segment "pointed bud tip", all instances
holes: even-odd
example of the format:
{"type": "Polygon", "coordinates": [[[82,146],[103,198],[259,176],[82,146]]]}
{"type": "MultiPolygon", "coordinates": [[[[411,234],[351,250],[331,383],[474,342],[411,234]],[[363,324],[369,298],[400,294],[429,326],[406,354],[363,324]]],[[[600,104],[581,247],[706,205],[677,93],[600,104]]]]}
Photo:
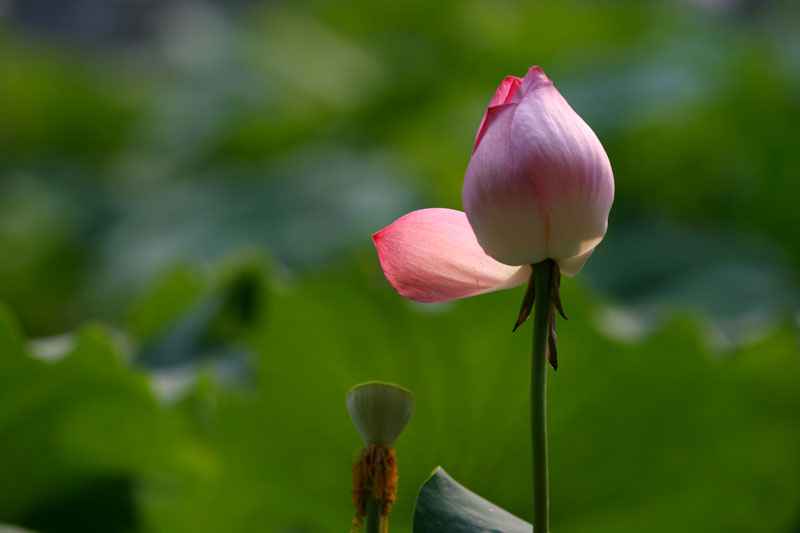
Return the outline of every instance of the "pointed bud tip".
{"type": "Polygon", "coordinates": [[[403,430],[413,413],[415,402],[413,395],[410,391],[394,384],[375,381],[358,384],[349,390],[346,401],[349,414],[365,445],[377,444],[387,446],[391,446],[403,430]]]}

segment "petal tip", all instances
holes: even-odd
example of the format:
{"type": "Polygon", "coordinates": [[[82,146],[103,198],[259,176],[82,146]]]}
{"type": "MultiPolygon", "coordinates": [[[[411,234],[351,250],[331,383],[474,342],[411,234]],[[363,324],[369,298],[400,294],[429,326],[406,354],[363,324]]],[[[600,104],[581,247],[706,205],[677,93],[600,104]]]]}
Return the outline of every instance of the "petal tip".
{"type": "Polygon", "coordinates": [[[376,232],[375,232],[372,237],[377,252],[380,265],[385,277],[391,286],[400,294],[405,297],[409,297],[404,291],[402,284],[398,283],[393,271],[391,263],[386,255],[386,251],[383,245],[383,239],[384,233],[392,226],[388,226],[376,232]]]}
{"type": "Polygon", "coordinates": [[[390,257],[391,252],[386,248],[392,246],[387,243],[387,235],[398,222],[401,222],[414,213],[408,213],[390,225],[374,233],[372,238],[376,248],[380,265],[385,277],[393,289],[402,296],[413,301],[424,303],[433,303],[441,301],[434,296],[431,296],[406,282],[401,282],[395,270],[393,262],[390,257]]]}
{"type": "Polygon", "coordinates": [[[534,65],[529,68],[526,74],[525,78],[535,79],[539,79],[545,81],[550,81],[546,75],[541,67],[537,65],[534,65]]]}
{"type": "Polygon", "coordinates": [[[372,236],[372,240],[377,249],[379,245],[379,240],[382,238],[381,235],[385,230],[387,228],[385,228],[375,232],[372,236]]]}
{"type": "Polygon", "coordinates": [[[553,83],[539,66],[531,66],[523,79],[522,95],[531,90],[543,86],[552,86],[553,83]]]}

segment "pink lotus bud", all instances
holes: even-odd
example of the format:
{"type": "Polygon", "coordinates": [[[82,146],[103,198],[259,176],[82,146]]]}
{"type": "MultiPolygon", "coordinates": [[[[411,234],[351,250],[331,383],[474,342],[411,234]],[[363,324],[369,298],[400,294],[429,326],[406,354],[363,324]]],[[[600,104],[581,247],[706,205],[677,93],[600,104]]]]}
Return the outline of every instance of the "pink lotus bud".
{"type": "Polygon", "coordinates": [[[595,134],[567,103],[539,67],[532,67],[523,79],[508,76],[497,90],[481,122],[463,186],[463,203],[468,219],[483,250],[497,261],[509,265],[534,264],[549,258],[555,260],[566,275],[575,275],[605,234],[614,192],[613,174],[607,155],[595,134]]]}
{"type": "Polygon", "coordinates": [[[533,66],[524,79],[507,77],[496,92],[481,122],[463,188],[463,200],[466,213],[445,209],[423,209],[407,214],[373,236],[385,275],[394,288],[407,298],[425,302],[442,302],[518,286],[529,280],[532,265],[551,258],[557,263],[560,271],[569,276],[577,274],[605,233],[614,191],[613,175],[606,154],[594,133],[570,107],[539,68],[533,66]]]}

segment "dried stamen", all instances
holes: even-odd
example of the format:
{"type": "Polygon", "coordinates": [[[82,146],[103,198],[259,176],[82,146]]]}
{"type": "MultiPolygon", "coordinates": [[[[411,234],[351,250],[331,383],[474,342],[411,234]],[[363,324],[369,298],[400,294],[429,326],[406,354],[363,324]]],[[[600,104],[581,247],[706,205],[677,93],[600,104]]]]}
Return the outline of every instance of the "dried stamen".
{"type": "Polygon", "coordinates": [[[353,522],[354,531],[361,531],[367,510],[367,500],[370,496],[380,503],[381,521],[381,532],[386,533],[388,529],[388,515],[397,498],[398,474],[395,452],[391,446],[371,445],[364,448],[357,463],[352,467],[353,475],[352,502],[356,513],[353,522]]]}

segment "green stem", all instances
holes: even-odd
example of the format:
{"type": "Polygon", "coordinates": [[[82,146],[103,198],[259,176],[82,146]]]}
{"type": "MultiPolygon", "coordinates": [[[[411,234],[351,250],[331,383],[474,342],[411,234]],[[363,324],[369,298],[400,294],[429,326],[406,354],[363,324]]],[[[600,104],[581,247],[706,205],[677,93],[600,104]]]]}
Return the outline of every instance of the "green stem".
{"type": "Polygon", "coordinates": [[[381,502],[374,498],[371,494],[367,496],[366,507],[366,533],[380,533],[381,525],[381,502]]]}
{"type": "Polygon", "coordinates": [[[531,392],[531,418],[533,473],[534,533],[549,533],[549,510],[546,420],[546,381],[548,340],[552,301],[551,294],[552,275],[554,264],[550,259],[533,265],[532,283],[535,283],[535,291],[536,297],[534,311],[531,392]]]}

